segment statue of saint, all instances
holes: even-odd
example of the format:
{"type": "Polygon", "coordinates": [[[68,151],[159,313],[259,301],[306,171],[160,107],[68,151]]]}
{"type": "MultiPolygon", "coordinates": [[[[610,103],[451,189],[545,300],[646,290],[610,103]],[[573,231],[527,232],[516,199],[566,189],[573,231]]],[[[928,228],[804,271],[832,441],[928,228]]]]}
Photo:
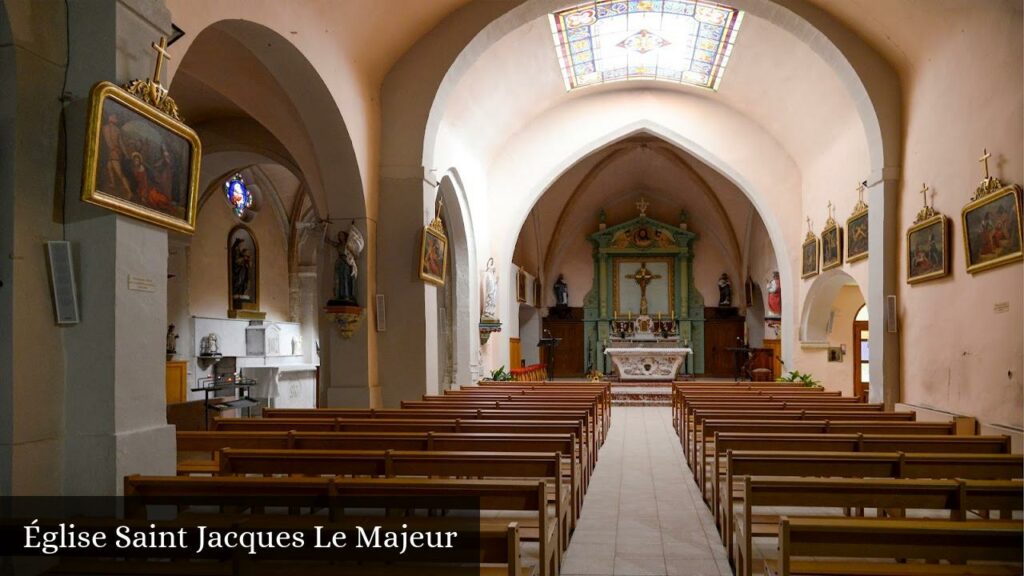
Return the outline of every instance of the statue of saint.
{"type": "Polygon", "coordinates": [[[558,278],[554,285],[554,289],[556,304],[557,307],[567,307],[569,304],[568,289],[562,274],[559,274],[558,278]]]}
{"type": "Polygon", "coordinates": [[[766,286],[768,295],[768,309],[771,314],[777,316],[781,314],[782,307],[781,296],[781,284],[778,271],[774,271],[766,286]]]}
{"type": "Polygon", "coordinates": [[[358,275],[358,269],[356,260],[365,247],[365,241],[358,229],[353,222],[348,231],[338,231],[336,242],[328,238],[324,240],[339,252],[335,265],[334,297],[328,302],[328,306],[358,306],[356,295],[356,282],[358,275]]]}
{"type": "Polygon", "coordinates": [[[176,342],[179,337],[175,332],[175,325],[171,323],[168,327],[166,338],[166,352],[168,355],[172,355],[176,353],[176,342]]]}
{"type": "Polygon", "coordinates": [[[493,258],[489,258],[487,266],[484,272],[484,280],[483,284],[484,290],[483,307],[482,318],[486,320],[497,321],[498,297],[498,280],[493,258]]]}
{"type": "Polygon", "coordinates": [[[727,274],[723,273],[718,281],[719,297],[720,295],[718,306],[723,307],[731,306],[732,290],[731,282],[727,274]]]}
{"type": "Polygon", "coordinates": [[[232,298],[237,302],[247,302],[252,299],[249,293],[250,276],[251,266],[251,256],[247,247],[244,246],[244,239],[235,237],[231,247],[232,277],[232,298]]]}

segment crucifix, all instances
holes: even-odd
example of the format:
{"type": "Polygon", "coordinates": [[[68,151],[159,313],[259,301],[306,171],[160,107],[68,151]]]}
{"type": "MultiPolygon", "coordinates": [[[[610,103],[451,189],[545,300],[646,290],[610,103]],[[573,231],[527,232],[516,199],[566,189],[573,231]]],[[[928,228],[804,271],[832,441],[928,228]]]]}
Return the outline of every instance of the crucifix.
{"type": "Polygon", "coordinates": [[[159,40],[159,44],[153,42],[151,46],[157,53],[157,57],[155,66],[154,75],[152,81],[156,84],[160,84],[161,73],[164,59],[170,60],[171,58],[166,50],[167,46],[166,37],[161,36],[159,40]]]}
{"type": "Polygon", "coordinates": [[[640,286],[641,292],[640,314],[645,316],[648,312],[648,305],[646,297],[646,289],[652,280],[662,278],[662,275],[652,274],[646,267],[646,263],[642,262],[640,267],[635,273],[624,276],[629,279],[633,279],[640,286]]]}
{"type": "Polygon", "coordinates": [[[812,223],[810,218],[809,215],[806,219],[808,227],[808,231],[810,234],[814,234],[813,233],[812,223]]]}
{"type": "Polygon", "coordinates": [[[867,181],[858,183],[857,189],[858,193],[858,204],[863,204],[863,194],[866,188],[865,185],[867,181]]]}
{"type": "Polygon", "coordinates": [[[922,183],[922,188],[919,192],[923,195],[924,208],[927,209],[928,207],[928,201],[927,194],[930,189],[926,184],[927,183],[922,183]]]}
{"type": "Polygon", "coordinates": [[[641,199],[636,202],[636,206],[640,212],[640,216],[646,216],[646,211],[649,206],[649,202],[647,201],[645,197],[641,197],[641,199]]]}
{"type": "Polygon", "coordinates": [[[829,219],[833,219],[833,205],[830,200],[827,205],[828,209],[828,217],[829,219]]]}

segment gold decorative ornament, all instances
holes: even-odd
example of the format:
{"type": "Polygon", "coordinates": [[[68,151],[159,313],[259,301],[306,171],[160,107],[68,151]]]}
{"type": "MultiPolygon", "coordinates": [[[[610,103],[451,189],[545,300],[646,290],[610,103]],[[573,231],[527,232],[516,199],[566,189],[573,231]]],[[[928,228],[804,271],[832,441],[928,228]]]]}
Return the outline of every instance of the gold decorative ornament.
{"type": "Polygon", "coordinates": [[[918,192],[922,194],[923,200],[923,208],[918,213],[913,224],[917,224],[933,217],[937,214],[934,210],[934,206],[929,206],[927,194],[931,189],[924,183],[922,183],[922,189],[918,192]]]}
{"type": "Polygon", "coordinates": [[[978,162],[984,163],[985,176],[973,194],[970,202],[962,208],[963,239],[967,271],[972,274],[1022,260],[1024,256],[1022,241],[1021,187],[1014,184],[1005,184],[990,174],[988,162],[992,155],[985,149],[978,162]]]}
{"type": "Polygon", "coordinates": [[[167,45],[165,37],[161,36],[158,43],[152,43],[151,47],[156,51],[157,55],[153,77],[145,80],[136,79],[123,86],[125,90],[171,117],[182,122],[176,102],[168,95],[167,89],[162,86],[160,79],[164,59],[170,60],[170,56],[166,51],[167,45]]]}

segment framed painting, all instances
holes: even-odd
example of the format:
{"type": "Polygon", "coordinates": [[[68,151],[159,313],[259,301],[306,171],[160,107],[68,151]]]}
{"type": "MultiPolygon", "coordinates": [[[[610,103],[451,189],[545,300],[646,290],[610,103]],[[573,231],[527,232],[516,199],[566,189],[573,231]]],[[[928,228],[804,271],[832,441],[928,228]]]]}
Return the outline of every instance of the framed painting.
{"type": "Polygon", "coordinates": [[[534,279],[533,289],[534,307],[540,308],[542,304],[541,284],[539,276],[534,279]]]}
{"type": "Polygon", "coordinates": [[[527,274],[521,269],[517,269],[517,288],[516,295],[517,301],[522,303],[527,301],[526,288],[527,274]]]}
{"type": "Polygon", "coordinates": [[[846,260],[851,263],[864,259],[868,257],[869,243],[869,227],[868,210],[865,206],[863,210],[855,212],[847,221],[846,229],[847,233],[846,260]]]}
{"type": "Polygon", "coordinates": [[[421,244],[419,271],[420,278],[429,283],[439,286],[444,286],[446,280],[447,258],[447,238],[442,229],[437,229],[433,224],[424,228],[421,244]]]}
{"type": "Polygon", "coordinates": [[[962,214],[967,271],[972,274],[1022,259],[1021,205],[1020,188],[1012,185],[1004,187],[971,202],[964,207],[962,214]]]}
{"type": "Polygon", "coordinates": [[[907,283],[913,284],[946,276],[949,272],[949,255],[948,220],[944,215],[936,214],[912,226],[907,232],[907,283]]]}
{"type": "Polygon", "coordinates": [[[829,270],[841,266],[843,255],[842,249],[843,235],[843,229],[833,222],[823,230],[821,237],[822,267],[822,271],[829,270]]]}
{"type": "Polygon", "coordinates": [[[199,138],[192,129],[109,82],[100,82],[91,91],[81,200],[173,230],[189,234],[194,233],[198,199],[198,183],[201,149],[199,138]]]}
{"type": "Polygon", "coordinates": [[[806,279],[819,274],[818,261],[819,241],[817,237],[809,233],[802,246],[802,259],[801,278],[806,279]]]}
{"type": "Polygon", "coordinates": [[[227,239],[229,308],[228,309],[228,318],[240,318],[261,319],[265,317],[265,313],[259,311],[259,249],[257,241],[251,230],[245,225],[240,224],[231,229],[227,239]]]}

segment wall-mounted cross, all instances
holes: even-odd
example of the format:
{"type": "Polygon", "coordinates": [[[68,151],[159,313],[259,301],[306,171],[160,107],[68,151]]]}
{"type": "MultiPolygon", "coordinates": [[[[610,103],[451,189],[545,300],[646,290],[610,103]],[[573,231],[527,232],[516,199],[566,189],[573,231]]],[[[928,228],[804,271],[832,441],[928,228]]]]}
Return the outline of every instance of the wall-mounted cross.
{"type": "Polygon", "coordinates": [[[636,206],[640,212],[640,216],[646,216],[646,211],[650,204],[645,197],[641,197],[640,201],[637,201],[636,206]]]}
{"type": "Polygon", "coordinates": [[[830,200],[827,205],[829,219],[831,219],[834,217],[833,214],[833,205],[830,200]]]}
{"type": "Polygon", "coordinates": [[[863,182],[859,182],[857,187],[859,203],[863,203],[863,194],[866,188],[865,186],[866,182],[867,181],[863,182]]]}
{"type": "Polygon", "coordinates": [[[635,273],[626,275],[626,279],[633,279],[639,286],[641,290],[641,314],[647,314],[647,308],[646,289],[652,280],[662,278],[662,276],[657,274],[652,274],[646,267],[646,263],[642,262],[639,269],[635,273]]]}
{"type": "Polygon", "coordinates": [[[155,43],[150,44],[157,53],[154,75],[152,81],[157,84],[160,84],[161,75],[164,59],[170,60],[171,58],[166,50],[167,46],[166,37],[161,36],[159,40],[159,44],[155,43]]]}
{"type": "Polygon", "coordinates": [[[987,181],[990,177],[988,161],[992,156],[991,154],[987,152],[987,147],[983,151],[983,156],[978,159],[979,162],[984,162],[985,178],[987,181]]]}
{"type": "Polygon", "coordinates": [[[809,215],[806,219],[808,227],[808,231],[809,233],[813,232],[812,223],[810,218],[809,215]]]}
{"type": "Polygon", "coordinates": [[[928,201],[927,194],[930,189],[925,183],[922,183],[922,188],[919,192],[923,195],[924,208],[928,208],[928,201]]]}

